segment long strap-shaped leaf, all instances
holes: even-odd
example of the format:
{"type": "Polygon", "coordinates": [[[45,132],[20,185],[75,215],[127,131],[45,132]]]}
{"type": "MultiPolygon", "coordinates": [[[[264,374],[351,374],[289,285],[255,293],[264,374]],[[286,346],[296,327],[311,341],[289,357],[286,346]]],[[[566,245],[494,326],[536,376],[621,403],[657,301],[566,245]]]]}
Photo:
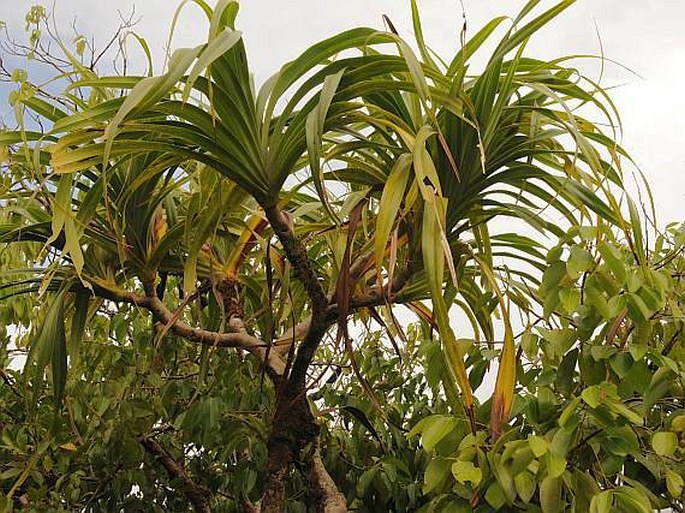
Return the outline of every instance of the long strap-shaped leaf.
{"type": "Polygon", "coordinates": [[[497,440],[502,434],[503,425],[508,421],[513,402],[516,380],[516,353],[514,337],[510,319],[510,312],[491,267],[476,256],[472,255],[483,275],[490,284],[497,297],[504,327],[504,340],[500,358],[495,387],[492,397],[490,429],[493,441],[497,440]]]}
{"type": "Polygon", "coordinates": [[[441,234],[441,229],[436,212],[441,215],[444,223],[445,213],[447,203],[446,199],[435,196],[431,205],[429,201],[424,204],[422,234],[422,255],[436,322],[441,338],[446,362],[451,375],[461,390],[465,409],[469,417],[472,428],[475,432],[475,417],[473,393],[469,382],[463,357],[458,347],[456,338],[449,321],[448,309],[443,296],[442,287],[444,272],[445,255],[442,247],[441,234]]]}

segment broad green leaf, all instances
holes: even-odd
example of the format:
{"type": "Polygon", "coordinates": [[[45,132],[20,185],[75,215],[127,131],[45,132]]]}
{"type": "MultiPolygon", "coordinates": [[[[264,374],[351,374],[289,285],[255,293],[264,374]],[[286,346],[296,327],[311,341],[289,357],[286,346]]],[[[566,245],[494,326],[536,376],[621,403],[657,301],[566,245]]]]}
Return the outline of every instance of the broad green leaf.
{"type": "Polygon", "coordinates": [[[561,490],[561,478],[557,477],[547,477],[542,480],[539,487],[540,499],[540,505],[543,513],[557,513],[562,511],[561,490]]]}
{"type": "Polygon", "coordinates": [[[594,385],[589,387],[582,391],[581,396],[583,400],[586,404],[592,408],[596,408],[600,405],[602,397],[602,391],[601,387],[597,385],[594,385]]]}
{"type": "Polygon", "coordinates": [[[652,509],[649,500],[646,496],[636,489],[628,486],[620,486],[614,493],[614,497],[617,503],[619,509],[628,513],[652,513],[652,509]]]}
{"type": "Polygon", "coordinates": [[[482,478],[482,472],[480,468],[476,467],[470,461],[457,461],[451,466],[452,473],[456,481],[463,483],[470,482],[474,487],[478,485],[482,478]]]}
{"type": "Polygon", "coordinates": [[[537,486],[534,476],[527,470],[516,475],[514,478],[516,489],[519,496],[524,503],[529,503],[535,493],[537,486]]]}
{"type": "Polygon", "coordinates": [[[679,498],[682,496],[685,486],[685,482],[683,476],[672,470],[667,468],[665,472],[666,476],[666,484],[670,495],[674,498],[679,498]]]}
{"type": "Polygon", "coordinates": [[[590,513],[612,513],[613,491],[609,490],[600,493],[594,496],[591,501],[590,506],[590,513]]]}
{"type": "Polygon", "coordinates": [[[452,431],[456,428],[456,421],[454,418],[445,416],[433,416],[428,419],[421,432],[421,439],[423,447],[427,451],[432,451],[439,442],[452,431]]]}
{"type": "Polygon", "coordinates": [[[563,458],[548,452],[547,457],[547,471],[549,476],[553,478],[557,478],[563,475],[567,465],[567,461],[563,458]]]}
{"type": "Polygon", "coordinates": [[[506,496],[499,482],[493,481],[487,489],[485,495],[486,502],[496,510],[500,509],[505,505],[507,501],[506,496]]]}
{"type": "Polygon", "coordinates": [[[428,494],[442,487],[447,480],[451,475],[451,461],[444,458],[433,458],[425,469],[424,480],[423,493],[428,494]]]}
{"type": "Polygon", "coordinates": [[[672,432],[665,432],[661,431],[656,433],[652,436],[651,445],[655,452],[660,456],[672,456],[675,452],[678,445],[678,438],[676,434],[672,432]]]}
{"type": "Polygon", "coordinates": [[[600,241],[598,245],[598,249],[607,265],[618,280],[622,283],[624,283],[627,275],[626,270],[626,265],[619,250],[613,245],[604,241],[600,241]]]}
{"type": "Polygon", "coordinates": [[[583,248],[578,246],[573,246],[570,250],[570,255],[566,265],[567,272],[575,281],[582,273],[591,269],[594,264],[594,261],[590,252],[583,248]]]}
{"type": "Polygon", "coordinates": [[[534,454],[538,458],[542,456],[547,452],[549,444],[545,439],[535,435],[528,436],[528,442],[530,447],[534,454]]]}

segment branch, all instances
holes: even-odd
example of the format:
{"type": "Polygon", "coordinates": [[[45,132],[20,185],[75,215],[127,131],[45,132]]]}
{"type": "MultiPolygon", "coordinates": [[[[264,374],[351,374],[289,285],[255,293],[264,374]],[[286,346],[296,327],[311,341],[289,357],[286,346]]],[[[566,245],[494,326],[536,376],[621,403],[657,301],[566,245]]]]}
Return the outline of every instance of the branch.
{"type": "Polygon", "coordinates": [[[139,441],[146,451],[156,458],[169,474],[172,479],[179,479],[183,484],[184,491],[188,498],[192,503],[197,512],[206,513],[210,513],[210,490],[204,486],[195,482],[187,472],[181,463],[172,457],[170,453],[159,444],[155,439],[144,436],[140,436],[139,441]]]}
{"type": "MultiPolygon", "coordinates": [[[[406,299],[400,292],[413,274],[412,266],[408,265],[396,274],[391,284],[373,287],[363,294],[359,294],[350,298],[349,313],[353,312],[362,308],[381,306],[387,303],[394,304],[404,303],[406,299]]],[[[284,331],[283,335],[274,341],[276,351],[282,355],[287,354],[291,344],[301,340],[306,336],[311,324],[312,317],[309,316],[292,328],[284,331]]],[[[329,297],[329,304],[324,313],[325,321],[329,327],[337,320],[339,305],[333,302],[335,298],[329,297]]]]}
{"type": "Polygon", "coordinates": [[[347,513],[345,496],[339,491],[335,483],[326,469],[321,459],[319,443],[318,437],[314,443],[314,449],[311,458],[310,468],[308,476],[311,491],[317,499],[318,507],[318,511],[322,513],[347,513]]]}
{"type": "MultiPolygon", "coordinates": [[[[127,291],[119,290],[117,291],[93,284],[97,295],[106,299],[125,302],[146,309],[151,312],[156,320],[169,328],[175,334],[190,341],[205,345],[216,347],[239,348],[246,350],[256,355],[264,362],[266,355],[266,344],[261,340],[247,333],[241,320],[235,317],[227,326],[233,331],[229,333],[221,333],[193,327],[180,320],[176,319],[174,315],[159,298],[146,296],[127,291]]],[[[270,370],[275,376],[281,376],[285,369],[285,364],[278,354],[273,352],[269,356],[267,364],[270,370]]]]}
{"type": "Polygon", "coordinates": [[[266,216],[275,234],[283,247],[285,253],[292,266],[295,273],[299,280],[303,285],[312,303],[312,307],[313,315],[320,313],[324,310],[328,303],[327,297],[311,264],[304,246],[296,237],[292,229],[292,224],[283,212],[282,212],[275,206],[270,207],[264,207],[266,216]]]}
{"type": "Polygon", "coordinates": [[[304,385],[307,369],[328,327],[325,314],[329,301],[322,287],[310,261],[304,246],[296,237],[293,231],[291,221],[274,205],[264,207],[266,216],[282,246],[285,254],[299,280],[305,289],[311,301],[311,321],[304,340],[299,349],[295,358],[290,375],[290,381],[293,386],[293,391],[300,390],[304,385]]]}

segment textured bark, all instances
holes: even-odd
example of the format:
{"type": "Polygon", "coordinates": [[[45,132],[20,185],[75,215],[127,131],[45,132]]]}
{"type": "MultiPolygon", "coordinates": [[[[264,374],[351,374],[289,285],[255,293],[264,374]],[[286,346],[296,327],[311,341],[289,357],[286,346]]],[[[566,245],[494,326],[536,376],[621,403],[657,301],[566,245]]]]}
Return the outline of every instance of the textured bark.
{"type": "Polygon", "coordinates": [[[292,395],[285,392],[279,396],[268,442],[267,479],[261,502],[261,513],[280,513],[285,510],[286,486],[289,471],[292,464],[300,455],[302,451],[306,446],[315,441],[319,433],[319,427],[312,414],[305,394],[292,395]]]}
{"type": "MultiPolygon", "coordinates": [[[[331,301],[326,295],[307,253],[306,248],[295,235],[291,218],[273,205],[263,205],[268,220],[296,276],[306,291],[310,302],[311,316],[308,323],[303,326],[302,333],[292,336],[291,344],[302,335],[303,339],[297,350],[291,368],[287,365],[283,377],[278,386],[276,409],[268,442],[268,455],[266,483],[261,502],[261,513],[280,513],[285,511],[286,485],[291,464],[298,459],[303,449],[318,439],[319,427],[311,412],[306,395],[306,375],[315,353],[333,319],[326,314],[331,301]]],[[[312,462],[312,478],[317,483],[315,493],[320,500],[320,504],[330,504],[330,509],[320,509],[329,513],[337,513],[346,511],[344,500],[326,471],[315,447],[316,462],[312,462]]]]}
{"type": "Polygon", "coordinates": [[[308,476],[312,494],[314,495],[317,501],[318,509],[318,513],[347,513],[347,508],[345,496],[338,490],[337,486],[326,469],[321,458],[318,440],[317,440],[311,458],[309,476],[308,476]]]}

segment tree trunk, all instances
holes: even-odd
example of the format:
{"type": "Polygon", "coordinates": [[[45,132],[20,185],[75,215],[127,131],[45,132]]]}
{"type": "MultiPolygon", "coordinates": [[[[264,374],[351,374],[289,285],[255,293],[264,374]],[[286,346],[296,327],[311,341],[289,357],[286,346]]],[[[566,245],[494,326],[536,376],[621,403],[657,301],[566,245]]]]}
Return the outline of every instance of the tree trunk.
{"type": "Polygon", "coordinates": [[[317,509],[319,513],[347,513],[346,500],[344,495],[338,490],[337,486],[324,466],[320,454],[319,441],[317,437],[311,458],[309,475],[308,476],[312,494],[315,496],[318,505],[317,509]]]}
{"type": "Polygon", "coordinates": [[[305,447],[317,439],[319,432],[319,428],[311,412],[305,393],[300,393],[294,396],[285,389],[278,397],[276,408],[268,443],[267,479],[261,502],[261,513],[281,513],[285,511],[286,489],[288,474],[292,463],[298,458],[305,447]]]}

